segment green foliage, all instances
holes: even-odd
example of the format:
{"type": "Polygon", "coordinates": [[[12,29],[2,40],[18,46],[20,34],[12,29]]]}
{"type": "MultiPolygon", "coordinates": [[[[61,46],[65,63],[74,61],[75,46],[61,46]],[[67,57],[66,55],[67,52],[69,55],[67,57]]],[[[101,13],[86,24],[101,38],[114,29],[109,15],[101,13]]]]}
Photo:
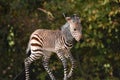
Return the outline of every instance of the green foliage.
{"type": "MultiPolygon", "coordinates": [[[[119,80],[120,78],[120,63],[119,65],[120,59],[120,6],[120,0],[49,0],[0,0],[0,66],[1,64],[0,71],[0,79],[3,80],[12,80],[23,68],[22,64],[26,56],[25,53],[26,48],[29,38],[30,34],[36,29],[40,28],[51,29],[59,29],[65,22],[65,20],[62,14],[63,13],[64,13],[68,16],[73,14],[77,14],[81,17],[81,21],[83,28],[83,34],[84,42],[82,43],[77,43],[72,50],[71,50],[77,62],[77,68],[75,69],[74,76],[70,79],[73,80],[119,80]],[[41,8],[47,12],[45,12],[37,9],[41,8]]],[[[50,62],[50,65],[55,75],[58,79],[59,80],[61,80],[63,76],[63,68],[61,62],[57,60],[57,56],[53,55],[50,62]]],[[[34,80],[49,80],[48,74],[45,71],[41,65],[39,61],[34,63],[33,75],[35,75],[35,76],[34,80]]],[[[70,68],[70,63],[68,65],[70,68]]]]}

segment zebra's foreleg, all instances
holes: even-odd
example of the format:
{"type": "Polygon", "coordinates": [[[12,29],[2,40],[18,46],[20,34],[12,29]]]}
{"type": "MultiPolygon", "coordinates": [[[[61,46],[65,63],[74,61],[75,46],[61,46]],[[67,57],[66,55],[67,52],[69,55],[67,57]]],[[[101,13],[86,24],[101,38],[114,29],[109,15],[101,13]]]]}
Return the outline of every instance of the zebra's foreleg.
{"type": "Polygon", "coordinates": [[[53,74],[52,73],[52,72],[48,65],[50,57],[51,56],[44,56],[43,59],[43,65],[45,69],[49,75],[52,80],[56,80],[53,74]]]}
{"type": "Polygon", "coordinates": [[[69,78],[72,76],[74,68],[75,68],[75,64],[76,62],[72,55],[71,54],[70,52],[69,57],[71,64],[71,68],[69,74],[66,76],[69,78]]]}
{"type": "Polygon", "coordinates": [[[62,52],[58,52],[57,54],[59,58],[62,62],[64,69],[64,80],[67,80],[67,62],[65,57],[62,52]]]}

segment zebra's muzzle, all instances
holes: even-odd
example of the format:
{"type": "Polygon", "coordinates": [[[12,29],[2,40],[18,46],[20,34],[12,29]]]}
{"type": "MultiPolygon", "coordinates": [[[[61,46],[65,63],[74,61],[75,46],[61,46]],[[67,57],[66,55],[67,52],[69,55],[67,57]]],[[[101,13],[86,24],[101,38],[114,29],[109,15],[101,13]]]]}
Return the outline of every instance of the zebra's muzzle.
{"type": "Polygon", "coordinates": [[[78,33],[75,37],[75,39],[78,43],[82,37],[82,35],[80,33],[78,36],[78,33]]]}

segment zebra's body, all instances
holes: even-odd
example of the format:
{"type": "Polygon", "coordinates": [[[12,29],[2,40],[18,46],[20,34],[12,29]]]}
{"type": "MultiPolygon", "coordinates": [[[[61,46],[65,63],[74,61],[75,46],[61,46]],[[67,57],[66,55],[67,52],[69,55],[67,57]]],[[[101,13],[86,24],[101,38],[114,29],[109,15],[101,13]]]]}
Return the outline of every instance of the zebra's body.
{"type": "MultiPolygon", "coordinates": [[[[56,50],[61,49],[68,48],[67,44],[70,45],[65,41],[65,37],[64,39],[65,35],[63,34],[64,33],[59,30],[51,30],[43,29],[39,29],[34,32],[33,33],[31,36],[30,41],[29,45],[30,43],[31,46],[29,47],[34,47],[31,45],[35,45],[36,44],[34,43],[39,44],[38,50],[39,49],[41,48],[43,50],[52,52],[56,52],[56,50]],[[48,36],[49,34],[49,38],[48,36]]],[[[33,49],[35,48],[31,48],[31,52],[33,49]]]]}
{"type": "MultiPolygon", "coordinates": [[[[31,52],[30,56],[25,59],[25,68],[26,76],[26,80],[29,80],[29,65],[34,61],[40,58],[41,57],[43,57],[43,65],[46,70],[50,76],[50,77],[52,80],[56,80],[51,71],[48,65],[49,59],[52,53],[52,52],[56,53],[60,60],[62,61],[64,69],[64,80],[68,80],[66,79],[69,78],[72,74],[73,70],[75,66],[74,67],[74,62],[75,62],[70,52],[71,47],[72,49],[73,43],[74,38],[79,41],[81,36],[81,32],[80,34],[80,36],[77,32],[72,35],[71,32],[72,32],[71,30],[72,24],[75,28],[76,25],[76,30],[77,28],[80,32],[80,27],[78,23],[74,24],[73,25],[71,21],[71,25],[70,23],[68,19],[65,20],[68,20],[68,21],[62,28],[62,30],[53,30],[39,29],[32,33],[32,34],[30,38],[28,46],[27,53],[30,51],[31,52]],[[72,64],[71,70],[70,71],[68,75],[67,73],[67,63],[66,58],[69,58],[72,64]],[[78,35],[74,35],[76,34],[78,34],[78,35]],[[75,36],[77,37],[72,37],[75,36]]],[[[75,16],[76,19],[74,19],[78,22],[77,17],[75,16]]],[[[71,19],[70,17],[69,19],[71,19]]]]}

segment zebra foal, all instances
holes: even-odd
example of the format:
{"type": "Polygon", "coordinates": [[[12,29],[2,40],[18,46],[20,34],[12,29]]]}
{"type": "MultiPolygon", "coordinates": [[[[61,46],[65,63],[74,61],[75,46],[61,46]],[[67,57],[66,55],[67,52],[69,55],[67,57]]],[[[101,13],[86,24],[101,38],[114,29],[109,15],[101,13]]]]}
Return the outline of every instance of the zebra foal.
{"type": "Polygon", "coordinates": [[[41,57],[42,57],[43,63],[43,65],[45,69],[49,75],[51,79],[52,80],[56,80],[50,69],[48,65],[49,59],[52,53],[52,52],[56,53],[58,57],[62,62],[64,69],[64,80],[66,80],[70,77],[71,77],[74,67],[75,67],[74,62],[75,62],[73,57],[72,56],[70,52],[71,47],[72,49],[74,39],[79,42],[81,38],[82,34],[82,28],[80,20],[78,16],[74,15],[71,17],[65,17],[66,21],[67,21],[61,28],[61,30],[50,30],[42,29],[38,29],[32,33],[32,35],[30,37],[29,44],[28,42],[27,55],[30,51],[30,53],[29,57],[26,58],[24,62],[25,62],[25,76],[26,80],[27,80],[31,79],[29,77],[29,67],[32,62],[40,58],[41,57]],[[67,63],[66,58],[69,58],[71,62],[72,65],[69,73],[67,73],[67,63]]]}

